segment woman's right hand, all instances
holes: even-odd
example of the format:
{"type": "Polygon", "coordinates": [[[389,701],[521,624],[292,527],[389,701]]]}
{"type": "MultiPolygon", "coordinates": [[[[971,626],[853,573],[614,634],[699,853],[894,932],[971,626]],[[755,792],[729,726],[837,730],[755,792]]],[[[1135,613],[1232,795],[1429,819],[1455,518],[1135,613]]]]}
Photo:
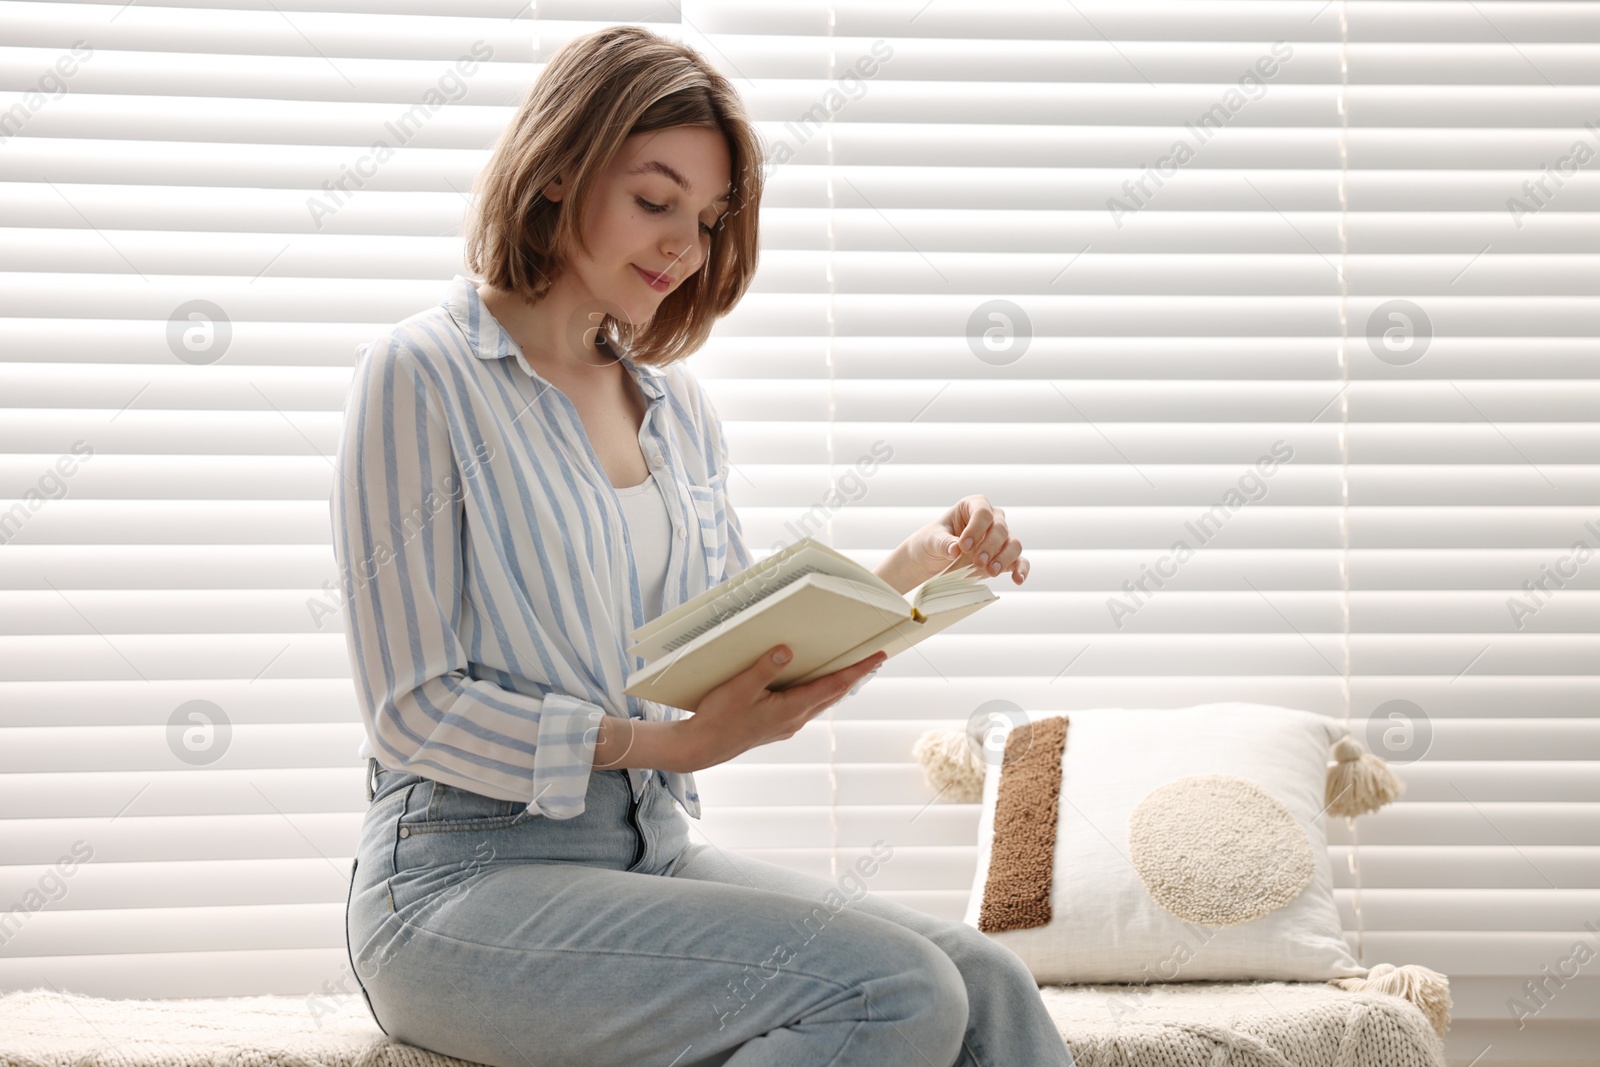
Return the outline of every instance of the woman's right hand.
{"type": "Polygon", "coordinates": [[[694,770],[720,764],[754,747],[792,737],[806,722],[841,699],[859,681],[888,658],[882,651],[810,682],[775,692],[766,688],[785,668],[788,661],[788,646],[780,645],[768,650],[750,667],[707,693],[694,710],[694,716],[681,722],[686,747],[693,755],[694,770]],[[783,663],[772,658],[780,650],[786,656],[783,663]]]}

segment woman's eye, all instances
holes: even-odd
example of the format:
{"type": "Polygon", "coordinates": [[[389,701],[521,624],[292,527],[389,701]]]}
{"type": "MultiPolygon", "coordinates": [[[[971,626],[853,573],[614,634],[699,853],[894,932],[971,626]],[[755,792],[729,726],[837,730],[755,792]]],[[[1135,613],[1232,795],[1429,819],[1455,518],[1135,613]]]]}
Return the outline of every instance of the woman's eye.
{"type": "MultiPolygon", "coordinates": [[[[657,204],[647,201],[640,197],[636,197],[636,202],[643,208],[653,214],[658,214],[667,210],[666,206],[657,204]]],[[[701,222],[700,227],[705,234],[711,235],[715,232],[713,227],[701,222]]]]}

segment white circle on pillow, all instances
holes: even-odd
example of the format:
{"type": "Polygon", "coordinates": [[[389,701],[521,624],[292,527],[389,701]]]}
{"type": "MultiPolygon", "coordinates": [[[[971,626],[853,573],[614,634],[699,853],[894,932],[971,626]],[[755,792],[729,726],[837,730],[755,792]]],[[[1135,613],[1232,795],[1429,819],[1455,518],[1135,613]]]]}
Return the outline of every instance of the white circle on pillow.
{"type": "Polygon", "coordinates": [[[1131,861],[1154,901],[1180,919],[1208,926],[1229,926],[1257,919],[1292,902],[1309,884],[1315,872],[1315,856],[1306,835],[1287,808],[1254,782],[1232,775],[1214,774],[1182,778],[1153,790],[1131,812],[1128,828],[1131,861]]]}

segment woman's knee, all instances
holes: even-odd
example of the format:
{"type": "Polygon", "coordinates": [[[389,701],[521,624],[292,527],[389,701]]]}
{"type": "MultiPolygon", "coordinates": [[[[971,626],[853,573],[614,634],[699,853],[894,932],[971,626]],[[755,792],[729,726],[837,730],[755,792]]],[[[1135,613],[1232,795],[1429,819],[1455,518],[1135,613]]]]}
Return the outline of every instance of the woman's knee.
{"type": "Polygon", "coordinates": [[[886,947],[878,957],[886,973],[879,1002],[868,1001],[868,1019],[890,1018],[923,1055],[940,1065],[954,1061],[967,1027],[969,1008],[966,980],[957,965],[939,945],[911,931],[901,931],[892,947],[886,947]]]}
{"type": "Polygon", "coordinates": [[[930,1009],[948,1024],[950,1031],[950,1047],[955,1050],[966,1030],[969,1014],[969,997],[965,977],[955,962],[936,945],[923,939],[930,948],[928,969],[924,972],[928,983],[928,1001],[930,1009]]]}
{"type": "Polygon", "coordinates": [[[990,987],[1009,982],[1038,987],[1025,962],[1012,951],[976,929],[963,923],[952,923],[945,937],[939,938],[940,944],[966,978],[969,987],[990,987]]]}

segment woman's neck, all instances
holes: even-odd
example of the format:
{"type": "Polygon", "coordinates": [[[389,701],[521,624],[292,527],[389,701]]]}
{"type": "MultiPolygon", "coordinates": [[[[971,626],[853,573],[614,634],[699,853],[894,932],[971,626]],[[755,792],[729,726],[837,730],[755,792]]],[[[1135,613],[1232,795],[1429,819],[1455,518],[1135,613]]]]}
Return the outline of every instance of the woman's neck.
{"type": "Polygon", "coordinates": [[[477,287],[485,306],[520,349],[529,363],[543,375],[567,380],[602,379],[620,367],[620,360],[610,346],[593,346],[587,352],[574,350],[574,340],[592,336],[589,329],[567,329],[577,312],[577,303],[564,313],[562,295],[554,286],[535,304],[531,305],[519,296],[484,284],[477,287]]]}

